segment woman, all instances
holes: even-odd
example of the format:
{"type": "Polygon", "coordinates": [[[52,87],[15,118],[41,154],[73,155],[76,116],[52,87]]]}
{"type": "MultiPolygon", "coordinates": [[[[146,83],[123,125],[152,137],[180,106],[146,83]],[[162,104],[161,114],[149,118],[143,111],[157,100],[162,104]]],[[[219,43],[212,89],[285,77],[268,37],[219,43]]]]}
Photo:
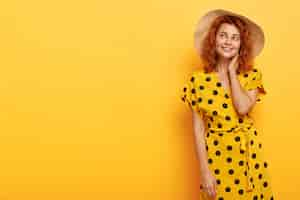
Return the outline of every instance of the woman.
{"type": "Polygon", "coordinates": [[[261,136],[254,125],[254,122],[249,113],[257,102],[261,102],[262,98],[266,93],[262,80],[262,74],[261,69],[253,65],[253,60],[262,50],[264,43],[264,35],[262,29],[252,21],[245,17],[228,11],[218,9],[209,12],[199,21],[195,35],[195,46],[204,63],[204,69],[200,69],[191,73],[182,89],[181,98],[192,111],[193,115],[194,132],[197,145],[197,151],[200,163],[201,184],[200,189],[201,200],[215,199],[220,200],[252,200],[261,199],[274,200],[271,185],[271,181],[268,171],[268,164],[263,155],[261,136]]]}

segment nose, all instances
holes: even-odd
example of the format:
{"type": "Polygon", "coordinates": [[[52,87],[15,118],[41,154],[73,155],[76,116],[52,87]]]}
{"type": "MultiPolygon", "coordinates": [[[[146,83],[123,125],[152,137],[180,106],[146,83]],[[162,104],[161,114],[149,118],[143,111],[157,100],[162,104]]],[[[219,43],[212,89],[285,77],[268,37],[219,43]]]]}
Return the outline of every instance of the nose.
{"type": "Polygon", "coordinates": [[[230,39],[226,39],[225,42],[225,44],[231,45],[231,40],[230,39]]]}

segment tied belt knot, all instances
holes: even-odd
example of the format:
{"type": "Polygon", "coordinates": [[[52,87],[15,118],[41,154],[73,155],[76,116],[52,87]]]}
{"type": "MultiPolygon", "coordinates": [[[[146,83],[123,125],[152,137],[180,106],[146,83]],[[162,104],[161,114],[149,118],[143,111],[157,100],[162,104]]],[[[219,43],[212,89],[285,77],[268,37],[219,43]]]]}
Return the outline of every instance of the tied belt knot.
{"type": "Polygon", "coordinates": [[[247,163],[245,175],[247,176],[247,187],[246,191],[249,192],[253,191],[254,187],[253,183],[252,183],[254,175],[254,170],[251,163],[251,156],[253,151],[250,145],[250,139],[248,131],[251,127],[253,124],[254,123],[250,123],[248,124],[243,123],[241,124],[240,124],[228,129],[220,129],[208,128],[208,130],[211,130],[210,133],[226,132],[230,132],[231,135],[233,132],[240,131],[242,132],[240,139],[238,142],[240,142],[240,150],[245,152],[246,153],[246,157],[247,163]]]}

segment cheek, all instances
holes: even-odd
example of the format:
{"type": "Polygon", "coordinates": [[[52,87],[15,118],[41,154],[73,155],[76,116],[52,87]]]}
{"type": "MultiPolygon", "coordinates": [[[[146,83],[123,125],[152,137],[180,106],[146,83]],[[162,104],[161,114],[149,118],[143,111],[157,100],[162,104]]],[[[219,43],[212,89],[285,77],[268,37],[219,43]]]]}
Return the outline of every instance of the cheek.
{"type": "Polygon", "coordinates": [[[223,43],[221,39],[216,39],[216,41],[215,41],[217,46],[219,46],[223,43]]]}
{"type": "Polygon", "coordinates": [[[240,47],[240,42],[239,42],[235,44],[236,48],[239,49],[240,47]]]}

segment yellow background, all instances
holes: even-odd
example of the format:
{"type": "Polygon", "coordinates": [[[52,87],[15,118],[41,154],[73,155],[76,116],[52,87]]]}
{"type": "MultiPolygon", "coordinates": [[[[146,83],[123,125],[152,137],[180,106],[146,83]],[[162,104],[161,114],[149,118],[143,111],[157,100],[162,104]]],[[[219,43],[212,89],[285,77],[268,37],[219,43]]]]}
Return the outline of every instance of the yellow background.
{"type": "Polygon", "coordinates": [[[300,15],[298,1],[173,1],[152,0],[148,1],[110,1],[88,0],[83,1],[57,0],[46,1],[34,0],[1,1],[0,10],[0,38],[1,64],[0,79],[0,199],[18,200],[89,199],[109,199],[152,200],[156,199],[185,200],[199,200],[199,164],[196,157],[190,112],[179,99],[179,91],[188,74],[200,66],[200,61],[193,47],[193,33],[195,24],[200,16],[210,9],[219,8],[229,9],[246,15],[255,20],[263,27],[266,35],[266,46],[256,62],[263,72],[263,80],[268,93],[263,104],[255,106],[254,114],[257,126],[264,136],[265,154],[269,163],[275,199],[290,199],[300,195],[299,186],[299,122],[300,106],[299,84],[300,62],[299,55],[300,15]]]}

